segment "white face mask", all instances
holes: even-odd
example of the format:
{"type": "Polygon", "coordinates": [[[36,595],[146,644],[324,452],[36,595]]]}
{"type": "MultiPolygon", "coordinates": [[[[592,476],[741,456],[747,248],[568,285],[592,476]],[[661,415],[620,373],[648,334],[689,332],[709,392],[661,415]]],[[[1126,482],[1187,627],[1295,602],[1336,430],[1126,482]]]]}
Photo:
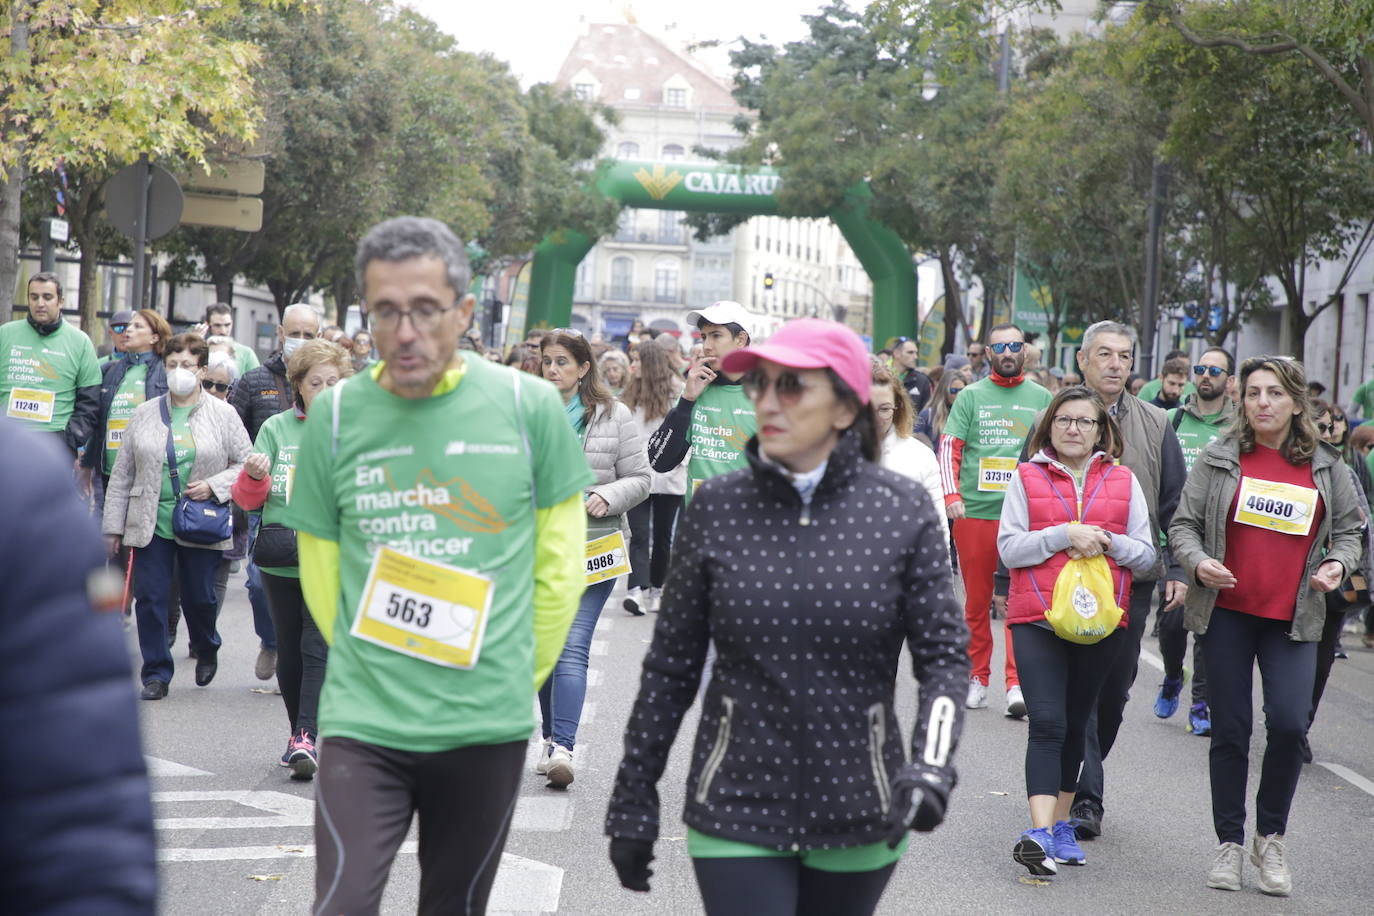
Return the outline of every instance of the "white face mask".
{"type": "Polygon", "coordinates": [[[305,341],[299,338],[290,337],[286,337],[283,342],[282,351],[284,358],[289,358],[305,341]]]}
{"type": "Polygon", "coordinates": [[[167,371],[167,378],[168,388],[171,393],[179,397],[185,397],[191,394],[196,389],[198,382],[196,374],[188,369],[178,367],[167,371]]]}

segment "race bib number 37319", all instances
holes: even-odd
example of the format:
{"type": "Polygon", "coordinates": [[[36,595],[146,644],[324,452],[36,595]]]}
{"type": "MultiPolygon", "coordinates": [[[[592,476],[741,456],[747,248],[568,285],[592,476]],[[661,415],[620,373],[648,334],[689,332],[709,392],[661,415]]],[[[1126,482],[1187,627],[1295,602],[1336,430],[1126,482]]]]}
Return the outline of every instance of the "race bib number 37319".
{"type": "Polygon", "coordinates": [[[1014,457],[985,457],[980,459],[978,467],[978,484],[977,488],[979,492],[1006,492],[1016,471],[1018,460],[1014,457]]]}
{"type": "Polygon", "coordinates": [[[492,597],[492,581],[484,576],[414,557],[383,547],[377,550],[350,633],[357,637],[402,654],[449,668],[470,669],[477,664],[492,597]]]}
{"type": "Polygon", "coordinates": [[[1305,538],[1311,532],[1319,495],[1317,490],[1292,484],[1243,477],[1238,494],[1234,522],[1305,538]]]}

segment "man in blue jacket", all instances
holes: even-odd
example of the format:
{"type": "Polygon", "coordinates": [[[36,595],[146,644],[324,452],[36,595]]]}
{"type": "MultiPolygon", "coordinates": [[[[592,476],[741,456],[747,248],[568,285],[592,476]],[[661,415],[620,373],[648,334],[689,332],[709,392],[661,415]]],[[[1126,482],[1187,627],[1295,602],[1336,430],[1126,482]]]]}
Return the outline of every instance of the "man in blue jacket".
{"type": "Polygon", "coordinates": [[[118,611],[123,579],[105,569],[102,541],[68,474],[70,459],[53,440],[0,417],[0,580],[5,583],[0,609],[0,781],[0,908],[9,913],[108,916],[152,916],[156,911],[155,842],[148,780],[140,746],[134,689],[118,611]],[[82,753],[35,753],[35,749],[67,745],[74,734],[84,743],[82,753]]]}

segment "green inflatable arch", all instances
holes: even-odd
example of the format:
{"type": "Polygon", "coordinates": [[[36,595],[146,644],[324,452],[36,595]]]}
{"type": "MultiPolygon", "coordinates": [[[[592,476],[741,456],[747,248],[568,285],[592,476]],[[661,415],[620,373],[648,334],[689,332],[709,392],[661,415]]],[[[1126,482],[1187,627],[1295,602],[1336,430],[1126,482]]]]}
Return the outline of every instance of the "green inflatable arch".
{"type": "MultiPolygon", "coordinates": [[[[598,173],[595,186],[600,193],[632,208],[759,215],[778,215],[777,194],[783,178],[771,168],[745,169],[727,165],[619,160],[607,163],[598,173]]],[[[867,215],[873,192],[863,182],[849,190],[839,205],[814,217],[827,216],[836,224],[873,282],[872,317],[874,348],[895,337],[916,337],[918,323],[915,277],[911,254],[894,232],[867,215]]],[[[558,230],[535,247],[525,328],[568,326],[570,321],[576,268],[596,241],[575,231],[558,230]]]]}

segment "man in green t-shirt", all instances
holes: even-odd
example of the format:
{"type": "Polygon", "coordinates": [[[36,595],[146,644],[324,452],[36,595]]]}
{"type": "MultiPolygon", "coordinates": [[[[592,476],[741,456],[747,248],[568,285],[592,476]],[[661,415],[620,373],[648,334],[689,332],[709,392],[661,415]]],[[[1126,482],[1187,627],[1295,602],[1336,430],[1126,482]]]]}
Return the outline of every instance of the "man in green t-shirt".
{"type": "MultiPolygon", "coordinates": [[[[1164,392],[1166,375],[1175,374],[1175,369],[1179,364],[1176,360],[1183,360],[1182,365],[1186,365],[1188,356],[1185,351],[1175,349],[1167,353],[1164,361],[1161,365],[1158,376],[1146,382],[1136,396],[1147,403],[1152,403],[1164,392]]],[[[1184,401],[1196,391],[1192,382],[1185,377],[1182,394],[1175,397],[1184,401]]],[[[1156,406],[1172,407],[1174,405],[1162,405],[1156,404],[1156,406]]]]}
{"type": "Polygon", "coordinates": [[[1374,419],[1374,377],[1360,385],[1353,394],[1349,411],[1351,415],[1366,421],[1374,419]]]}
{"type": "Polygon", "coordinates": [[[58,434],[73,456],[89,437],[99,414],[101,374],[94,346],[88,337],[61,317],[64,298],[61,282],[55,274],[44,272],[36,274],[27,282],[28,316],[0,325],[0,413],[33,428],[58,434]]]}
{"type": "Polygon", "coordinates": [[[422,831],[420,912],[484,912],[509,825],[533,722],[534,694],[559,656],[586,580],[584,490],[594,479],[553,386],[457,349],[471,322],[474,303],[464,245],[435,219],[402,217],[376,225],[360,242],[354,262],[380,361],[317,397],[305,421],[285,524],[298,532],[299,572],[307,606],[331,649],[319,711],[320,744],[316,818],[316,913],[376,913],[393,859],[418,811],[422,831]]]}
{"type": "Polygon", "coordinates": [[[206,336],[222,336],[232,340],[239,369],[239,378],[261,364],[255,350],[234,340],[234,313],[231,305],[224,303],[216,303],[206,308],[205,327],[206,336]]]}
{"type": "MultiPolygon", "coordinates": [[[[989,608],[991,603],[998,560],[997,536],[1004,495],[1017,468],[1019,452],[1039,412],[1053,399],[1045,388],[1025,376],[1026,346],[1021,328],[1009,323],[992,328],[988,341],[992,368],[990,376],[965,387],[952,406],[938,445],[942,484],[966,594],[966,618],[970,631],[969,653],[972,665],[966,707],[970,709],[986,708],[993,647],[989,608]]],[[[1008,628],[1005,649],[1006,716],[1020,718],[1026,713],[1008,628]]]]}
{"type": "Polygon", "coordinates": [[[681,398],[665,418],[649,444],[650,465],[659,473],[668,473],[688,459],[688,482],[684,498],[687,503],[704,480],[748,466],[744,448],[758,429],[754,405],[744,393],[739,376],[719,371],[721,361],[729,354],[751,343],[746,327],[750,314],[737,302],[723,300],[687,315],[688,323],[697,325],[702,338],[702,353],[689,370],[681,398]]]}

